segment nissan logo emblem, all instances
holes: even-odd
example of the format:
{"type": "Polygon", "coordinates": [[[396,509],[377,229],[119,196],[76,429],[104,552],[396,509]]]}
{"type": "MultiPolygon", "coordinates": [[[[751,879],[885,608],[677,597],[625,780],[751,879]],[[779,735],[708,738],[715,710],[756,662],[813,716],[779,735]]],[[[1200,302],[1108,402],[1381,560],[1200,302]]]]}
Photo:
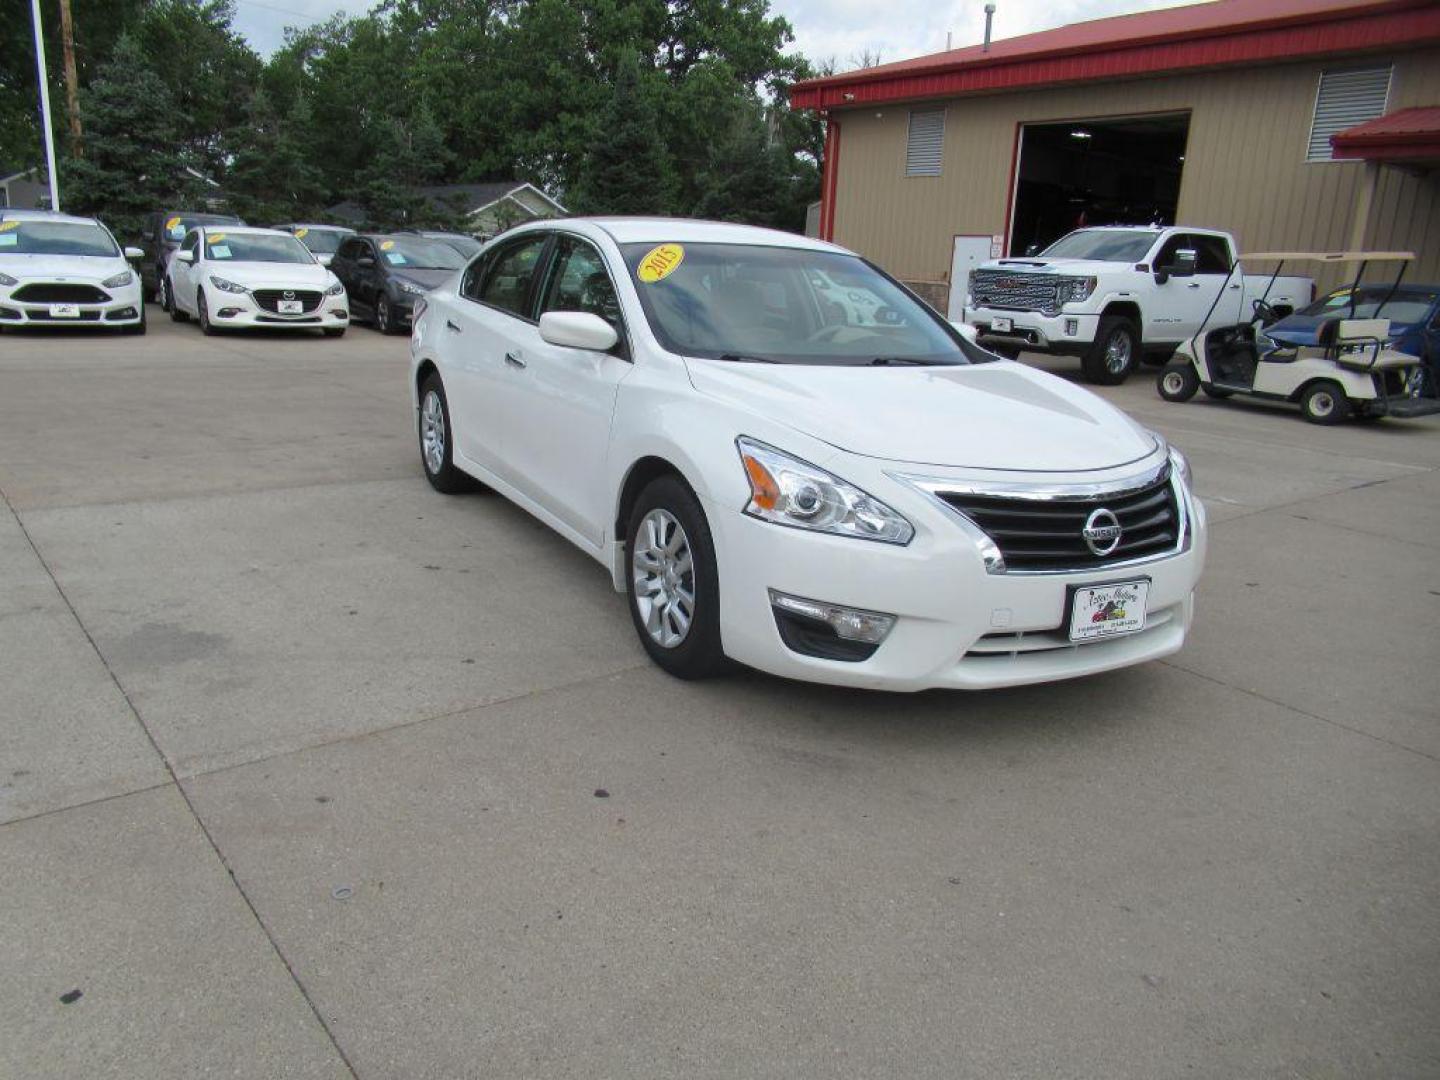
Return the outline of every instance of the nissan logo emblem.
{"type": "Polygon", "coordinates": [[[1111,510],[1100,508],[1093,511],[1087,519],[1082,534],[1089,549],[1096,556],[1103,557],[1112,553],[1119,545],[1122,534],[1122,529],[1117,517],[1111,510]]]}
{"type": "Polygon", "coordinates": [[[288,300],[294,299],[295,293],[291,290],[285,290],[283,293],[283,297],[288,300]]]}

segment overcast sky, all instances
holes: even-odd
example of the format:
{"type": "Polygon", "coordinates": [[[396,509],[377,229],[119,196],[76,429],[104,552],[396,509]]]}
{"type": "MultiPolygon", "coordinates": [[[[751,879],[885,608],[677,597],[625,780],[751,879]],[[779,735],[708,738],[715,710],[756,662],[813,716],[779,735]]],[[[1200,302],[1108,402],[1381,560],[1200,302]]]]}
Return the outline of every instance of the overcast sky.
{"type": "MultiPolygon", "coordinates": [[[[841,70],[853,66],[849,59],[865,51],[879,52],[884,63],[944,50],[947,32],[952,33],[955,48],[983,40],[984,0],[771,0],[772,12],[785,16],[796,30],[794,48],[817,63],[833,56],[841,70]]],[[[1163,7],[1173,7],[1193,0],[996,0],[994,38],[1011,37],[1074,22],[1163,7]]],[[[236,27],[259,53],[267,55],[282,44],[285,25],[306,26],[323,20],[338,10],[358,15],[373,6],[374,0],[236,0],[236,27]]]]}

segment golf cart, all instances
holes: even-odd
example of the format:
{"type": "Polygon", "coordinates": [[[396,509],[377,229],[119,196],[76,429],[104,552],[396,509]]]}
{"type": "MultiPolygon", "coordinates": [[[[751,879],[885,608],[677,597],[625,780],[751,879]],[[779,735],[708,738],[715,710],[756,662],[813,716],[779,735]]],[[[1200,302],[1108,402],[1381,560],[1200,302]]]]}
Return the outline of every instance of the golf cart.
{"type": "MultiPolygon", "coordinates": [[[[1338,424],[1349,418],[1412,417],[1440,412],[1440,400],[1422,397],[1426,372],[1421,358],[1390,348],[1390,320],[1383,318],[1354,319],[1354,288],[1348,317],[1332,318],[1322,325],[1315,344],[1298,346],[1257,340],[1257,330],[1276,322],[1277,314],[1267,305],[1268,291],[1253,304],[1253,321],[1206,331],[1214,303],[1197,333],[1180,345],[1157,379],[1158,393],[1167,401],[1184,402],[1199,390],[1216,399],[1238,394],[1299,404],[1304,419],[1319,424],[1338,424]]],[[[1361,264],[1355,282],[1357,288],[1370,262],[1395,262],[1401,264],[1390,294],[1398,288],[1413,252],[1358,252],[1324,253],[1274,252],[1240,256],[1241,261],[1276,263],[1272,283],[1286,261],[1361,264]]],[[[1383,313],[1383,300],[1374,314],[1383,313]]]]}

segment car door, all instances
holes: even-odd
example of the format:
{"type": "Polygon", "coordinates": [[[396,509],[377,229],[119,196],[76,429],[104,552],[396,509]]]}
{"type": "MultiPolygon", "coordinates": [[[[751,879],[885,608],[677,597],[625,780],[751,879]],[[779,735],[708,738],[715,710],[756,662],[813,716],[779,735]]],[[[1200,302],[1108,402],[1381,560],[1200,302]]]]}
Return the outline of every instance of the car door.
{"type": "Polygon", "coordinates": [[[196,290],[199,279],[200,239],[200,229],[189,230],[177,253],[188,253],[194,258],[189,262],[177,257],[171,257],[167,270],[171,281],[173,302],[182,310],[193,314],[197,314],[196,290]]]}
{"type": "Polygon", "coordinates": [[[510,367],[504,398],[510,403],[502,418],[506,456],[524,493],[595,545],[602,541],[613,507],[604,479],[611,424],[619,383],[631,372],[625,327],[612,275],[600,250],[586,238],[562,232],[556,236],[539,289],[538,317],[548,311],[581,311],[597,315],[615,327],[621,341],[609,353],[552,345],[541,339],[537,326],[527,328],[523,367],[510,367]]]}
{"type": "MultiPolygon", "coordinates": [[[[1144,313],[1145,320],[1144,339],[1147,344],[1178,342],[1192,335],[1198,328],[1217,290],[1209,290],[1198,274],[1188,277],[1169,276],[1163,283],[1157,283],[1153,296],[1144,313]]],[[[1172,233],[1165,241],[1152,261],[1153,270],[1158,273],[1175,262],[1177,251],[1195,250],[1194,236],[1184,233],[1172,233]]]]}
{"type": "Polygon", "coordinates": [[[1251,313],[1240,311],[1244,280],[1238,270],[1234,276],[1230,274],[1233,258],[1228,241],[1223,237],[1212,234],[1197,233],[1190,236],[1196,255],[1196,269],[1193,281],[1199,285],[1199,290],[1187,290],[1197,293],[1199,301],[1195,326],[1188,332],[1192,334],[1202,321],[1210,328],[1236,324],[1251,313]]]}
{"type": "Polygon", "coordinates": [[[356,267],[356,254],[360,246],[359,239],[350,239],[340,244],[329,268],[346,290],[348,301],[353,310],[356,305],[357,297],[355,293],[354,282],[356,267]]]}
{"type": "Polygon", "coordinates": [[[484,253],[462,275],[456,301],[443,303],[443,319],[437,327],[441,365],[451,409],[455,451],[466,459],[514,484],[518,480],[506,454],[504,417],[512,402],[509,391],[513,373],[523,370],[525,350],[538,339],[531,316],[535,274],[550,236],[547,230],[525,233],[484,253]]]}

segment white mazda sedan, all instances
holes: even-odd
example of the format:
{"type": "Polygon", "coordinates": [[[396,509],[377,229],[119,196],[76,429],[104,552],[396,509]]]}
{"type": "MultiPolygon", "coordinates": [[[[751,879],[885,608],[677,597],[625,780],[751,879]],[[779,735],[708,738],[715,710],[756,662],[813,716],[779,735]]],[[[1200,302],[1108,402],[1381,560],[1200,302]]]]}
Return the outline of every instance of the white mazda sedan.
{"type": "Polygon", "coordinates": [[[239,226],[203,226],[192,229],[166,266],[171,318],[183,322],[194,316],[205,334],[237,328],[319,328],[328,336],[342,336],[349,323],[348,301],[343,285],[297,237],[283,231],[239,226]]]}
{"type": "Polygon", "coordinates": [[[1181,453],[1085,389],[983,351],[881,270],[839,247],[780,232],[682,220],[616,218],[537,223],[506,232],[418,308],[412,335],[412,382],[422,463],[432,486],[447,493],[487,484],[537,517],[607,566],[647,653],[666,670],[684,678],[713,674],[729,659],[790,678],[896,690],[1000,687],[1096,673],[1172,654],[1185,642],[1205,550],[1205,517],[1181,453]]]}
{"type": "Polygon", "coordinates": [[[41,211],[0,209],[0,326],[112,328],[135,334],[145,334],[146,324],[139,275],[127,260],[140,258],[144,253],[138,248],[121,249],[108,229],[96,219],[41,211]]]}

